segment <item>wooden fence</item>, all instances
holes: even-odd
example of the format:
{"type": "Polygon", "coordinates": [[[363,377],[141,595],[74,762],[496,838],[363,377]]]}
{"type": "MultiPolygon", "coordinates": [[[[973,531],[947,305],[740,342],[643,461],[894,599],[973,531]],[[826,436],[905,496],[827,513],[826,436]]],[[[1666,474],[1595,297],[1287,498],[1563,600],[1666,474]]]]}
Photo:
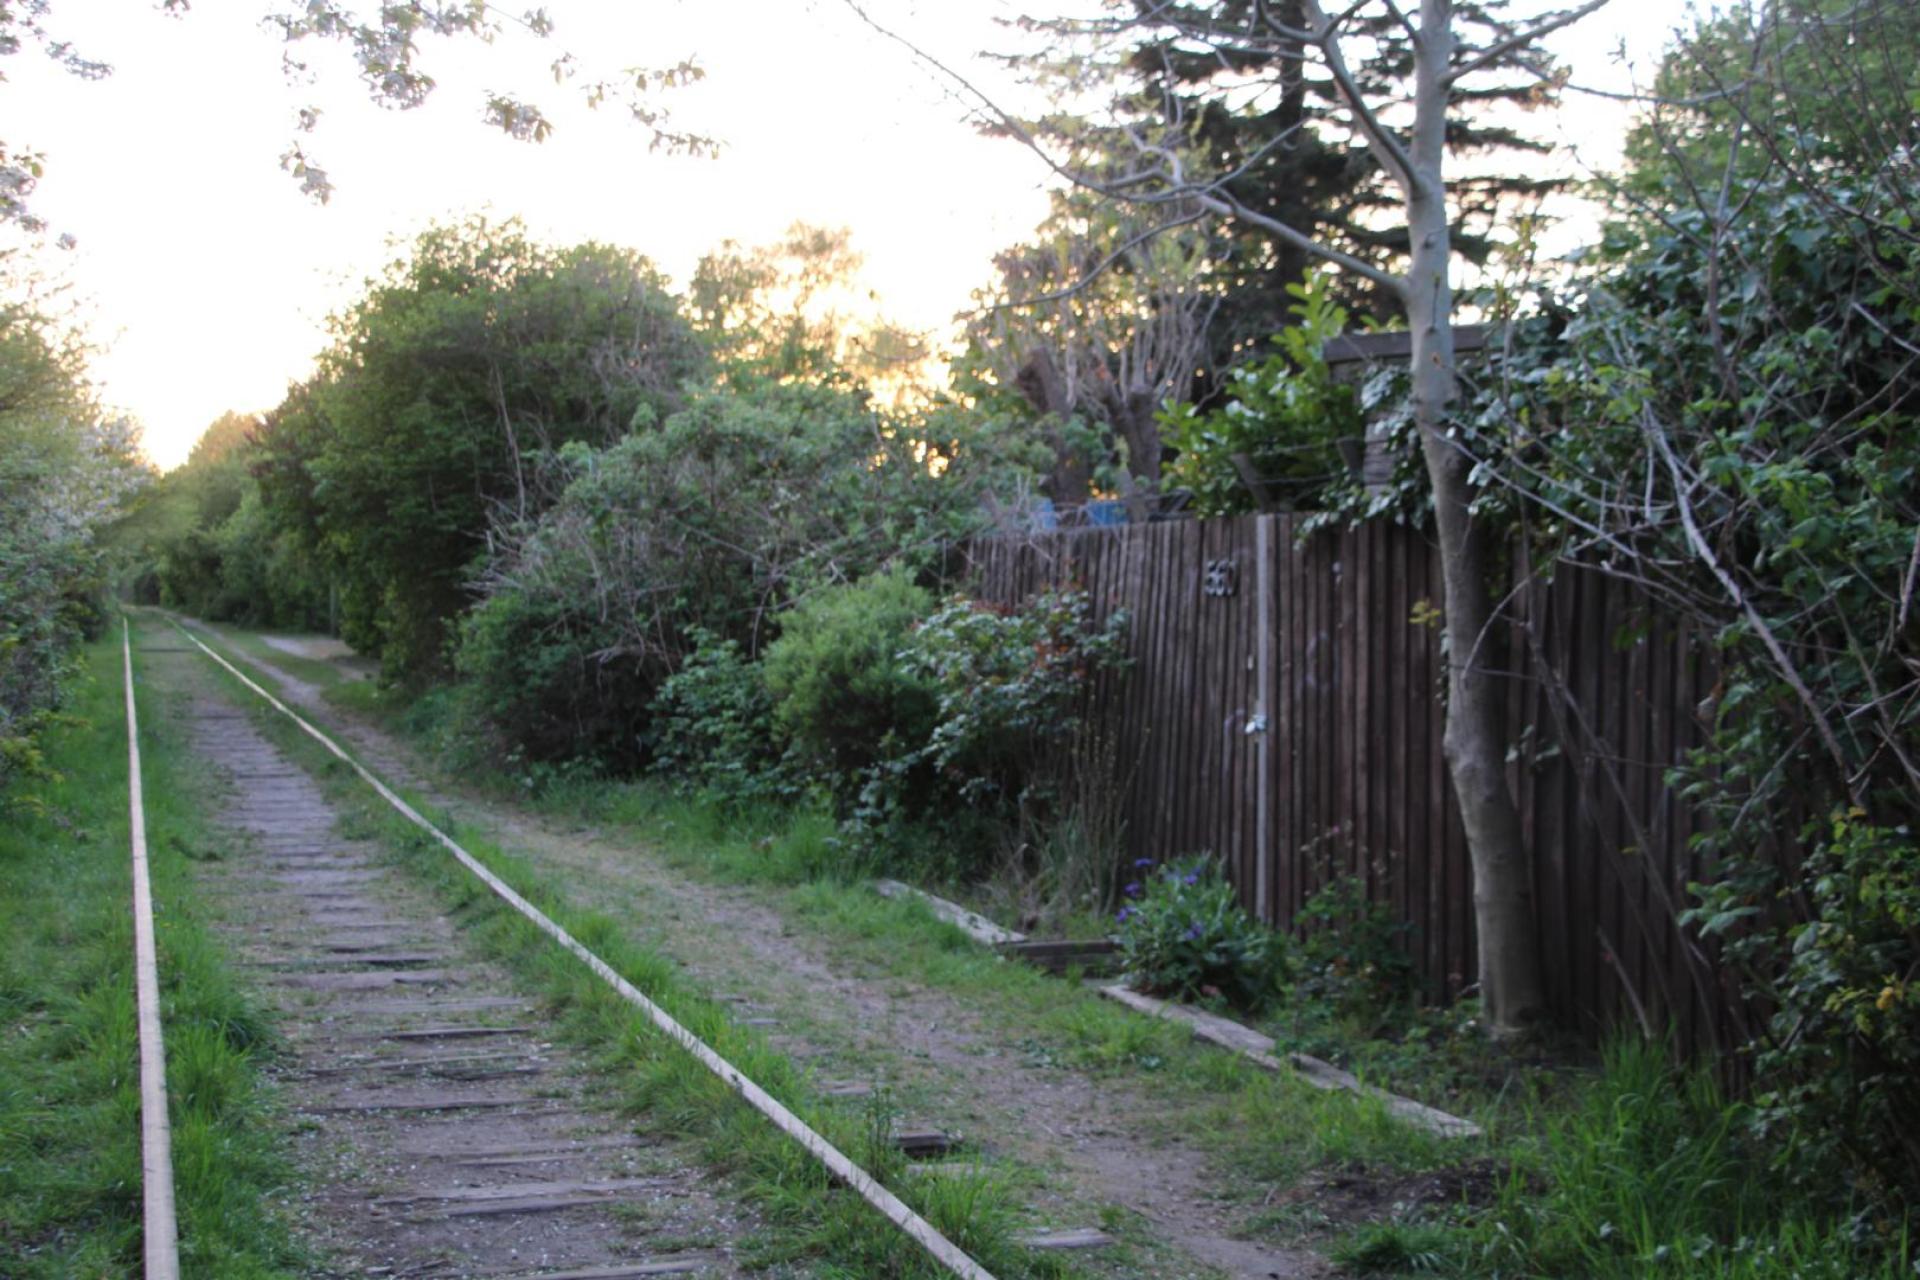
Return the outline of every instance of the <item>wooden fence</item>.
{"type": "MultiPolygon", "coordinates": [[[[1298,538],[1296,516],[1272,515],[1166,522],[977,541],[968,554],[982,597],[1008,604],[1057,585],[1087,589],[1099,615],[1126,609],[1131,669],[1103,679],[1090,695],[1093,731],[1111,744],[1130,857],[1161,858],[1204,850],[1222,858],[1248,907],[1287,927],[1308,897],[1333,876],[1356,875],[1409,926],[1408,945],[1431,996],[1453,997],[1476,979],[1470,861],[1442,753],[1444,677],[1439,610],[1443,596],[1437,552],[1419,533],[1383,524],[1298,538]]],[[[1595,571],[1566,569],[1518,595],[1479,658],[1510,681],[1514,787],[1534,865],[1540,943],[1556,1013],[1591,1030],[1628,1020],[1674,1031],[1688,1049],[1724,1044],[1739,1009],[1673,917],[1695,872],[1687,844],[1697,820],[1663,780],[1701,735],[1695,710],[1713,683],[1705,654],[1626,585],[1595,571]]]]}

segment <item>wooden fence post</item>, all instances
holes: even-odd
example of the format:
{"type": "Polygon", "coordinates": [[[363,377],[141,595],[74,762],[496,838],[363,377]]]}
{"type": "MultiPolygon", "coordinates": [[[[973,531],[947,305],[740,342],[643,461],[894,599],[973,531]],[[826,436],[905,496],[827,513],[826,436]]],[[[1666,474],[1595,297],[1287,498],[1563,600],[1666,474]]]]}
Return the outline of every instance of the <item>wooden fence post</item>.
{"type": "Polygon", "coordinates": [[[1270,924],[1276,918],[1271,899],[1271,871],[1276,852],[1271,839],[1271,807],[1275,780],[1271,774],[1273,718],[1273,633],[1277,624],[1272,612],[1273,532],[1275,517],[1263,514],[1255,517],[1256,601],[1255,633],[1256,697],[1254,712],[1256,731],[1255,890],[1257,916],[1270,924]]]}

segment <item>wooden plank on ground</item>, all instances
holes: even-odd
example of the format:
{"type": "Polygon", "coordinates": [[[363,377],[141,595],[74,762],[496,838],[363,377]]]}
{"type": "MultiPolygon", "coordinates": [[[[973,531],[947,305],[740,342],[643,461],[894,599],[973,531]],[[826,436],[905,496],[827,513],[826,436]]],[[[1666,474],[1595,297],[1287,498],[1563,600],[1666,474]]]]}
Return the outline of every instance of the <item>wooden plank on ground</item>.
{"type": "Polygon", "coordinates": [[[1055,1250],[1072,1250],[1107,1247],[1115,1243],[1114,1238],[1096,1229],[1082,1228],[1069,1230],[1032,1234],[1021,1238],[1019,1242],[1029,1249],[1050,1251],[1055,1250]]]}
{"type": "Polygon", "coordinates": [[[1270,1071],[1291,1067],[1302,1080],[1320,1089],[1347,1091],[1379,1099],[1390,1113],[1405,1122],[1446,1137],[1477,1137],[1483,1132],[1477,1124],[1362,1082],[1352,1074],[1310,1055],[1290,1053],[1283,1059],[1274,1054],[1271,1040],[1250,1028],[1223,1017],[1140,993],[1120,984],[1100,987],[1100,994],[1137,1011],[1189,1026],[1196,1037],[1229,1049],[1270,1071]]]}
{"type": "Polygon", "coordinates": [[[884,897],[897,900],[920,900],[939,918],[955,925],[984,945],[995,946],[1026,941],[1026,935],[1005,928],[957,904],[898,881],[883,879],[874,882],[875,891],[884,897]]]}

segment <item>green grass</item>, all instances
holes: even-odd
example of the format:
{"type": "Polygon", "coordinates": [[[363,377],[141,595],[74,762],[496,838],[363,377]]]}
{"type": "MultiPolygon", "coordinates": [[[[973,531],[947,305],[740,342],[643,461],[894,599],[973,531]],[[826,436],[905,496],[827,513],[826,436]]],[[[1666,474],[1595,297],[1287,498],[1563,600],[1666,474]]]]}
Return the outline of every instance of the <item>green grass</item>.
{"type": "Polygon", "coordinates": [[[1753,1148],[1738,1105],[1728,1102],[1705,1071],[1676,1071],[1659,1046],[1623,1041],[1608,1047],[1603,1067],[1569,1107],[1539,1119],[1531,1132],[1510,1145],[1511,1164],[1495,1182],[1490,1203],[1429,1206],[1390,1216],[1345,1237],[1331,1254],[1347,1271],[1366,1275],[1434,1274],[1463,1277],[1545,1276],[1605,1280],[1893,1280],[1914,1275],[1915,1255],[1903,1225],[1873,1226],[1764,1174],[1764,1153],[1753,1148]]]}
{"type": "MultiPolygon", "coordinates": [[[[24,1278],[132,1276],[140,1272],[141,1184],[137,1050],[133,989],[126,756],[118,639],[91,647],[64,723],[45,740],[58,779],[23,785],[0,826],[0,1122],[0,1272],[24,1278]]],[[[145,773],[183,1270],[190,1274],[245,1279],[298,1274],[301,1262],[273,1205],[290,1175],[271,1139],[257,1059],[272,1030],[233,980],[192,894],[186,857],[215,847],[199,816],[205,808],[165,725],[143,701],[145,773]]]]}

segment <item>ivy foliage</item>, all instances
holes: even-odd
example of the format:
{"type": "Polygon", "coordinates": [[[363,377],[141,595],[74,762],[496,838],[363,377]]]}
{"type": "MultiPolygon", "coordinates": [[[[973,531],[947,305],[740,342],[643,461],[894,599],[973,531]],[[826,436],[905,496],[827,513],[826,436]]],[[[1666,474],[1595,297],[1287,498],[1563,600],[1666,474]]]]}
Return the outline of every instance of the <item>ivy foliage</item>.
{"type": "Polygon", "coordinates": [[[1785,170],[1750,181],[1737,214],[1683,206],[1614,227],[1599,265],[1562,299],[1517,326],[1462,423],[1461,440],[1480,454],[1489,503],[1503,504],[1545,558],[1597,564],[1631,579],[1710,640],[1719,683],[1697,711],[1710,723],[1711,743],[1673,780],[1709,818],[1696,843],[1702,875],[1686,918],[1733,964],[1757,1019],[1746,1046],[1757,1089],[1756,1123],[1781,1174],[1889,1210],[1920,1197],[1920,1149],[1908,1138],[1920,1114],[1920,1079],[1911,1071],[1920,1025],[1905,1017],[1907,982],[1920,971],[1920,937],[1898,876],[1911,874],[1920,808],[1920,620],[1913,609],[1920,528],[1920,249],[1904,206],[1909,178],[1892,168],[1866,174],[1828,173],[1816,192],[1785,170]],[[1808,814],[1846,814],[1808,825],[1808,814]]]}

